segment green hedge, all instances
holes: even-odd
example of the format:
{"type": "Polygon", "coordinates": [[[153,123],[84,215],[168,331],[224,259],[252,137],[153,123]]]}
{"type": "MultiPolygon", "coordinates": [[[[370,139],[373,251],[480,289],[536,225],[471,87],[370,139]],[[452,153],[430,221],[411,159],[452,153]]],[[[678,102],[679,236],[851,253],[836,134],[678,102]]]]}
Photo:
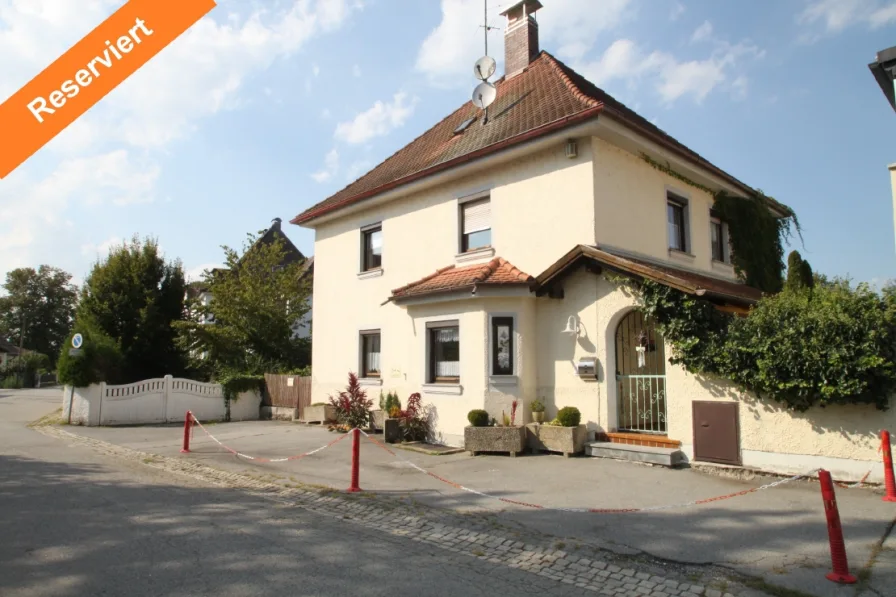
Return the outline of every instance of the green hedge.
{"type": "Polygon", "coordinates": [[[105,334],[76,326],[61,349],[57,365],[57,378],[59,383],[76,387],[84,387],[103,381],[113,384],[123,382],[122,375],[123,356],[117,343],[105,334]],[[78,356],[69,355],[73,333],[81,333],[83,340],[81,351],[78,356]]]}

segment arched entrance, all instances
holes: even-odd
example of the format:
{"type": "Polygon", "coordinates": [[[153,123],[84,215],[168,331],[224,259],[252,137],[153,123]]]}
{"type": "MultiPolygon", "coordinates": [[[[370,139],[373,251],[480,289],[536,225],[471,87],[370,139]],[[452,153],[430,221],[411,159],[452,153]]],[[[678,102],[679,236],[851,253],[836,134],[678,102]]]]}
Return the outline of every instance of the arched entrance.
{"type": "Polygon", "coordinates": [[[652,322],[639,311],[633,310],[620,321],[616,329],[615,342],[617,393],[617,430],[640,433],[665,434],[667,429],[666,420],[666,388],[665,367],[666,359],[663,339],[652,322]]]}

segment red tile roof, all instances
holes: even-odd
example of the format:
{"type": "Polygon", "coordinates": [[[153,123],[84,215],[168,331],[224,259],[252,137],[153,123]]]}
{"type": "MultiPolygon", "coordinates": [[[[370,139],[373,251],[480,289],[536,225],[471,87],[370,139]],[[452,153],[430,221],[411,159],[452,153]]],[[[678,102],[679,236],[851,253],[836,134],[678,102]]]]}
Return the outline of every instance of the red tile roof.
{"type": "Polygon", "coordinates": [[[487,263],[458,267],[454,265],[442,268],[431,274],[417,281],[408,284],[392,291],[392,300],[401,299],[409,297],[468,289],[473,289],[480,286],[515,285],[529,285],[534,282],[534,278],[520,270],[504,259],[497,257],[487,263]]]}
{"type": "Polygon", "coordinates": [[[497,83],[497,98],[490,108],[488,124],[482,125],[479,110],[468,102],[353,183],[298,215],[290,222],[300,224],[383,192],[497,151],[593,118],[604,112],[687,159],[715,173],[748,194],[755,192],[750,187],[718,168],[606,93],[548,53],[543,51],[522,73],[509,79],[502,78],[497,83]],[[459,134],[454,131],[471,117],[477,119],[459,134]]]}

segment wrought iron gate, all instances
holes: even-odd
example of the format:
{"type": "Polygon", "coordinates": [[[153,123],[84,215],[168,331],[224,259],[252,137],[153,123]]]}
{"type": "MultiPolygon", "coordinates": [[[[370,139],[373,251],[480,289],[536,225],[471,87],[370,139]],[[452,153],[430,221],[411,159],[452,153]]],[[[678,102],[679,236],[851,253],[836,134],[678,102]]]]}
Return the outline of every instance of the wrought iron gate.
{"type": "Polygon", "coordinates": [[[654,324],[638,311],[632,311],[623,318],[617,326],[616,337],[617,419],[619,430],[643,433],[665,434],[667,429],[665,354],[663,338],[656,330],[654,324]]]}

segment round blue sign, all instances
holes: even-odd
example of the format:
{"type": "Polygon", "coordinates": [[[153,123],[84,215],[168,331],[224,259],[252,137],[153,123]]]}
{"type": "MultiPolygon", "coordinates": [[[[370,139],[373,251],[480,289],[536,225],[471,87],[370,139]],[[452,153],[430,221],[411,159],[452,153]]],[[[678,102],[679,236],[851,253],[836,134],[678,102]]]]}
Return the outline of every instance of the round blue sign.
{"type": "Polygon", "coordinates": [[[77,349],[81,347],[83,343],[83,339],[81,333],[77,333],[73,336],[72,341],[72,346],[77,349]]]}

